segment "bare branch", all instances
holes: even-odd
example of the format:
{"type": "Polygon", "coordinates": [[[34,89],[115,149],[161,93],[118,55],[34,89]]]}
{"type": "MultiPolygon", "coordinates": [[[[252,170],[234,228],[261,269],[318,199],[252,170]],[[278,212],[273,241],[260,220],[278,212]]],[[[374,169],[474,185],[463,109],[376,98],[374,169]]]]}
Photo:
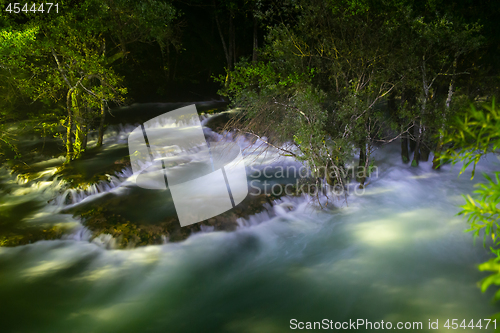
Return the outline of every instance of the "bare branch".
{"type": "Polygon", "coordinates": [[[260,136],[256,134],[251,132],[245,131],[238,129],[236,129],[234,130],[242,133],[249,134],[257,138],[266,144],[275,148],[288,154],[289,154],[294,157],[298,157],[296,156],[298,155],[286,149],[276,146],[264,139],[260,136]]]}

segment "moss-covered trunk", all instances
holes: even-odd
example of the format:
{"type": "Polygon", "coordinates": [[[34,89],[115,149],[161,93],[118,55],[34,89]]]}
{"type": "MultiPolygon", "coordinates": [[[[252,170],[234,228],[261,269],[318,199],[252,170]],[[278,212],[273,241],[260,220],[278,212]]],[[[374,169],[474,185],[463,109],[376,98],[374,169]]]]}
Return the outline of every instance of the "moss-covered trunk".
{"type": "Polygon", "coordinates": [[[74,113],[75,132],[74,153],[74,158],[77,158],[85,151],[87,142],[87,130],[86,121],[83,109],[80,106],[78,98],[78,94],[74,92],[72,97],[72,101],[74,113]]]}
{"type": "Polygon", "coordinates": [[[98,134],[98,139],[97,146],[100,147],[103,145],[104,126],[105,120],[105,101],[103,100],[102,99],[101,104],[100,122],[98,134]]]}
{"type": "Polygon", "coordinates": [[[66,136],[66,163],[70,162],[73,158],[73,142],[72,138],[73,118],[73,114],[71,106],[72,105],[72,101],[73,88],[72,88],[68,90],[67,95],[67,99],[66,104],[68,116],[68,120],[66,136]]]}

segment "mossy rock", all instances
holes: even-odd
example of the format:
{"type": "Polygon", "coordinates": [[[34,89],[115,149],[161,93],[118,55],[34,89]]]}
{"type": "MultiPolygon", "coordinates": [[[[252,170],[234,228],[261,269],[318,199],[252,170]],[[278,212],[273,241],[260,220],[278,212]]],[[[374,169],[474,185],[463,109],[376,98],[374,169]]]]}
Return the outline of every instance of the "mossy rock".
{"type": "Polygon", "coordinates": [[[59,239],[70,230],[67,228],[61,226],[43,227],[42,226],[37,228],[38,227],[22,228],[15,231],[17,232],[10,232],[6,235],[0,236],[0,246],[4,246],[9,247],[29,244],[37,241],[44,240],[50,240],[59,239]]]}
{"type": "Polygon", "coordinates": [[[87,173],[82,171],[76,164],[78,161],[64,164],[58,168],[54,176],[62,176],[62,179],[68,182],[70,188],[85,188],[91,185],[98,184],[101,182],[110,180],[109,179],[108,175],[113,175],[130,166],[130,159],[128,155],[108,165],[104,169],[97,173],[87,173]]]}
{"type": "Polygon", "coordinates": [[[261,194],[259,195],[250,195],[242,202],[232,209],[217,216],[195,224],[184,227],[181,227],[177,217],[175,216],[166,216],[158,223],[151,223],[132,221],[119,214],[113,212],[113,205],[119,205],[121,204],[116,197],[112,204],[102,205],[84,210],[77,210],[73,212],[74,215],[81,217],[82,224],[92,232],[93,238],[103,234],[111,234],[116,240],[119,248],[128,248],[136,246],[141,246],[157,244],[162,244],[166,238],[171,242],[178,242],[187,239],[192,233],[201,231],[201,225],[213,227],[215,231],[234,231],[238,226],[237,219],[242,217],[246,218],[264,210],[266,204],[272,205],[273,201],[280,196],[261,194]]]}

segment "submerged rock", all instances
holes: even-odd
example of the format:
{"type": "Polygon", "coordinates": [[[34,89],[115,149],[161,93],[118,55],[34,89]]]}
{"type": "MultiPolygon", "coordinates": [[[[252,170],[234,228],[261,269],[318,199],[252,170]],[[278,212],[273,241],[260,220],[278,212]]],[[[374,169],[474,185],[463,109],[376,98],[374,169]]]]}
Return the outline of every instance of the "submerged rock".
{"type": "Polygon", "coordinates": [[[184,240],[194,233],[204,231],[234,231],[239,225],[237,221],[240,218],[245,218],[260,212],[273,205],[274,200],[278,199],[278,196],[264,194],[254,195],[249,196],[234,208],[220,215],[186,227],[181,227],[176,215],[165,216],[154,222],[142,219],[132,219],[124,214],[117,213],[118,207],[122,207],[129,198],[117,196],[110,198],[108,202],[94,207],[90,206],[82,209],[72,209],[73,215],[81,217],[83,225],[91,231],[94,238],[104,234],[110,234],[116,241],[117,248],[126,248],[156,244],[162,244],[167,240],[171,242],[176,242],[184,240]]]}

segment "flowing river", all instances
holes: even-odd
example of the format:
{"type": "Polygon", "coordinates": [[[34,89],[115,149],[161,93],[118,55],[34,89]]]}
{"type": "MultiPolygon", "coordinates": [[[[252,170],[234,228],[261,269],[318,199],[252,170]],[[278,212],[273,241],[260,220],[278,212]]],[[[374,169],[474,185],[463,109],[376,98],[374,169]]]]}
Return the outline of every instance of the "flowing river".
{"type": "MultiPolygon", "coordinates": [[[[135,191],[130,170],[125,170],[85,193],[73,193],[70,200],[58,192],[59,181],[45,177],[26,182],[20,181],[3,169],[0,179],[0,218],[10,218],[3,226],[19,222],[65,224],[72,230],[60,240],[40,241],[28,245],[0,248],[0,332],[289,332],[292,318],[301,323],[328,320],[339,322],[361,319],[373,322],[423,322],[423,331],[429,331],[429,322],[439,321],[439,332],[450,331],[443,326],[447,319],[474,320],[484,319],[500,311],[500,307],[491,302],[494,289],[482,294],[477,284],[485,275],[477,270],[477,264],[489,259],[489,252],[479,239],[474,246],[472,234],[464,233],[468,223],[457,213],[464,193],[470,193],[481,178],[480,173],[499,170],[500,164],[496,157],[489,157],[479,164],[476,179],[470,180],[470,172],[458,177],[459,166],[446,165],[438,172],[431,170],[431,163],[422,163],[417,169],[402,163],[399,154],[399,143],[380,147],[375,153],[378,177],[372,177],[363,195],[349,195],[348,206],[342,201],[336,202],[337,208],[320,209],[306,197],[283,197],[265,211],[240,220],[237,230],[229,232],[212,232],[209,228],[193,234],[186,240],[123,250],[113,248],[112,240],[105,236],[92,240],[80,221],[61,209],[103,200],[107,197],[127,197],[135,191]]],[[[150,191],[147,197],[155,204],[142,205],[130,200],[124,209],[132,216],[143,211],[153,219],[156,215],[166,214],[171,208],[162,191],[150,191]]],[[[105,153],[93,160],[94,166],[126,147],[126,134],[133,126],[132,122],[107,132],[105,153]]],[[[288,165],[294,161],[275,159],[270,152],[259,156],[260,165],[288,165]]],[[[49,175],[56,161],[45,161],[41,168],[49,175]]],[[[458,328],[462,332],[474,332],[480,329],[458,328]]]]}

